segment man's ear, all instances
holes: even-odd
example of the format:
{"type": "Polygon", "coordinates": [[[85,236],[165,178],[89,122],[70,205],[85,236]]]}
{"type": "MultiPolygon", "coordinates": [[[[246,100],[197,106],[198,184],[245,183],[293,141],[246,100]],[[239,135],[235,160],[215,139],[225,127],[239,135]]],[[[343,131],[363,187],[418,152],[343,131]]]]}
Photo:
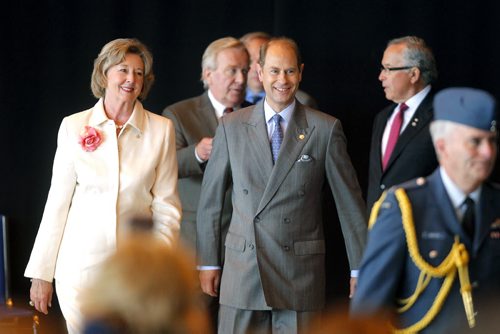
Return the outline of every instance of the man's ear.
{"type": "Polygon", "coordinates": [[[260,82],[263,82],[263,69],[259,63],[257,63],[257,71],[258,77],[260,82]]]}
{"type": "Polygon", "coordinates": [[[202,70],[203,76],[203,82],[207,84],[209,87],[211,79],[211,75],[212,71],[210,69],[206,68],[202,70]]]}
{"type": "Polygon", "coordinates": [[[413,67],[411,71],[410,78],[411,83],[414,84],[418,82],[420,80],[421,76],[421,70],[417,67],[413,67]]]}
{"type": "Polygon", "coordinates": [[[434,144],[437,157],[441,157],[446,154],[446,145],[444,137],[439,139],[437,139],[434,144]]]}

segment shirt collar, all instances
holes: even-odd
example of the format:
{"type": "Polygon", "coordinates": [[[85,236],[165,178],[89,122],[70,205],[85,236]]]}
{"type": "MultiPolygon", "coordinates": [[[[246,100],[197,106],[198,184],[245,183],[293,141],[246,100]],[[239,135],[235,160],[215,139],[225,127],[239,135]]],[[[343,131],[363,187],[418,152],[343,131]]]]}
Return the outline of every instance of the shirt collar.
{"type": "MultiPolygon", "coordinates": [[[[144,128],[145,116],[145,111],[142,104],[139,100],[136,100],[132,114],[128,120],[124,125],[125,126],[129,125],[141,132],[143,132],[144,128]]],[[[104,109],[104,105],[103,98],[100,98],[93,108],[92,114],[89,120],[89,125],[94,127],[100,125],[105,122],[109,121],[104,109]]]]}
{"type": "Polygon", "coordinates": [[[446,190],[454,208],[459,208],[463,203],[466,197],[469,197],[474,200],[475,204],[479,202],[482,186],[475,190],[469,194],[465,194],[451,179],[446,172],[443,167],[440,167],[440,173],[443,184],[446,190]]]}
{"type": "MultiPolygon", "coordinates": [[[[285,125],[286,123],[287,125],[291,118],[294,109],[296,105],[296,103],[295,98],[292,103],[280,112],[278,113],[285,121],[285,125]]],[[[264,102],[264,110],[266,123],[270,122],[271,119],[276,113],[271,107],[268,103],[266,98],[264,102]]]]}
{"type": "MultiPolygon", "coordinates": [[[[409,107],[410,110],[416,110],[416,109],[421,103],[431,90],[431,85],[427,85],[427,86],[416,94],[406,101],[405,100],[405,104],[409,107]]],[[[398,104],[398,110],[399,108],[399,104],[398,104]]]]}
{"type": "Polygon", "coordinates": [[[214,107],[217,118],[221,118],[226,107],[216,99],[210,89],[208,89],[208,96],[213,107],[214,107]]]}
{"type": "Polygon", "coordinates": [[[257,93],[253,92],[252,90],[247,87],[246,91],[246,95],[245,100],[251,102],[253,101],[255,96],[257,96],[261,98],[264,98],[265,96],[265,91],[263,90],[257,93]]]}

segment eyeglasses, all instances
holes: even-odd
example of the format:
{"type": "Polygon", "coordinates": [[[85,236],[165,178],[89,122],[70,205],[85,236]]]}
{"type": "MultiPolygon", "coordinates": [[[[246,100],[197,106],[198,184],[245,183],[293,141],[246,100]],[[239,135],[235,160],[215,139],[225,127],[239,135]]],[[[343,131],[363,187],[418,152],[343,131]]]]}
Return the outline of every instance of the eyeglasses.
{"type": "Polygon", "coordinates": [[[387,74],[394,71],[407,70],[412,68],[416,66],[411,66],[393,67],[383,67],[383,65],[380,69],[380,71],[385,73],[386,74],[387,74]]]}

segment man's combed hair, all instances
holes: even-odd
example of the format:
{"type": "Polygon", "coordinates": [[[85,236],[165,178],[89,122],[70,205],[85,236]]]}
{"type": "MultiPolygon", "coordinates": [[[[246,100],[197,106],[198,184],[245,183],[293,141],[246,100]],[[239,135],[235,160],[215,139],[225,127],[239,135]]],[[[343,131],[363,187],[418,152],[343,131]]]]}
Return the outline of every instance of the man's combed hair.
{"type": "Polygon", "coordinates": [[[405,44],[406,48],[403,56],[408,66],[414,66],[420,69],[423,82],[427,85],[436,81],[438,76],[437,65],[432,50],[428,46],[423,39],[415,36],[407,36],[393,39],[388,42],[387,46],[399,44],[405,44]]]}

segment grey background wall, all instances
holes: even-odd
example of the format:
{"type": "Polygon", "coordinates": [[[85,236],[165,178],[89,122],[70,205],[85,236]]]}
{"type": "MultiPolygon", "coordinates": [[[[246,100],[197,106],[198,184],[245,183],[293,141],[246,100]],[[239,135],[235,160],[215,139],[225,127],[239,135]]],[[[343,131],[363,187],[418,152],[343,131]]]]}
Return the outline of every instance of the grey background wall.
{"type": "MultiPolygon", "coordinates": [[[[89,88],[93,60],[106,42],[119,37],[136,37],[150,47],[155,59],[156,82],[145,106],[157,114],[170,103],[202,93],[202,86],[199,80],[201,55],[206,46],[215,39],[225,36],[239,37],[248,31],[259,30],[294,38],[302,49],[305,66],[302,88],[317,99],[322,110],[339,118],[343,124],[353,162],[364,191],[366,186],[368,153],[372,122],[375,113],[387,104],[378,80],[381,55],[389,39],[411,34],[423,37],[433,49],[437,58],[440,75],[436,88],[465,85],[486,89],[500,99],[499,52],[500,2],[493,0],[476,1],[466,0],[446,1],[436,0],[406,1],[306,0],[201,1],[187,0],[147,0],[25,1],[19,0],[4,5],[0,14],[0,32],[2,48],[0,55],[0,210],[10,218],[10,229],[14,294],[28,296],[28,281],[22,277],[39,224],[50,183],[52,161],[56,147],[56,134],[62,117],[87,108],[95,103],[89,88]]],[[[334,254],[329,257],[330,279],[335,282],[331,292],[332,300],[346,298],[348,273],[340,230],[336,225],[332,200],[327,196],[326,225],[333,237],[328,249],[334,254]],[[339,266],[334,268],[333,258],[339,266]]]]}

